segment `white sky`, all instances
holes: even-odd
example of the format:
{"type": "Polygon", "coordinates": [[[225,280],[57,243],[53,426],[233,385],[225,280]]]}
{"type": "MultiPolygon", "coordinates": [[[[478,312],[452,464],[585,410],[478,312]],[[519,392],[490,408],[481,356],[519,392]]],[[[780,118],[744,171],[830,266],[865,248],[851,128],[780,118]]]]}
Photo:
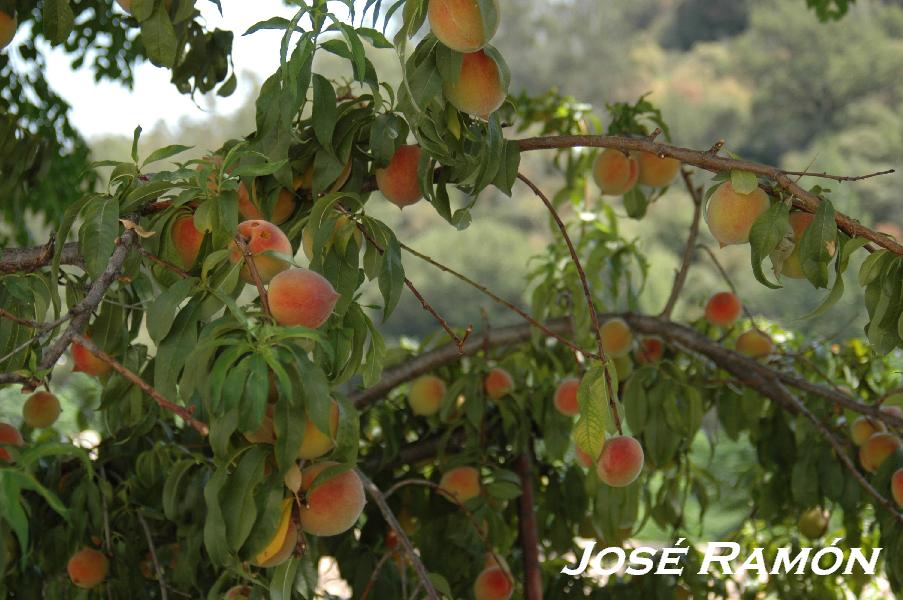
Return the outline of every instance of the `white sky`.
{"type": "MultiPolygon", "coordinates": [[[[71,104],[70,119],[79,131],[88,138],[108,134],[131,136],[135,126],[140,125],[147,131],[160,120],[173,130],[181,118],[204,119],[203,107],[209,106],[206,97],[197,95],[195,104],[190,97],[179,93],[171,83],[169,70],[142,63],[135,68],[135,85],[133,91],[110,81],[96,83],[89,68],[72,71],[69,58],[62,50],[45,47],[48,63],[46,77],[52,88],[71,104]]],[[[251,82],[248,77],[241,77],[243,72],[254,72],[261,81],[278,67],[282,31],[261,31],[246,37],[240,36],[254,23],[276,15],[291,18],[297,8],[285,6],[281,0],[222,0],[223,13],[221,17],[213,2],[198,0],[197,5],[209,29],[217,28],[234,31],[233,58],[240,85],[230,98],[216,98],[216,111],[220,114],[229,114],[240,108],[251,91],[251,82]]],[[[341,3],[331,7],[339,16],[343,14],[341,3]]],[[[23,30],[18,35],[28,35],[23,30]]]]}

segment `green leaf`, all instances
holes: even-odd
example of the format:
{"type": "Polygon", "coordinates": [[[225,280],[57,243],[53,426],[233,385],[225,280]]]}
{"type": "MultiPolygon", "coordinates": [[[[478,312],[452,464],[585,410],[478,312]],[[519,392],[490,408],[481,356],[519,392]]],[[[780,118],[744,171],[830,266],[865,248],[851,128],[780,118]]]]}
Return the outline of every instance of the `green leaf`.
{"type": "Polygon", "coordinates": [[[172,68],[175,63],[177,48],[177,40],[175,32],[164,2],[158,2],[152,15],[141,23],[141,37],[148,57],[155,65],[172,68]]]}
{"type": "Polygon", "coordinates": [[[742,194],[751,194],[758,186],[757,176],[753,173],[746,171],[733,169],[730,173],[731,184],[735,192],[742,194]]]}
{"type": "Polygon", "coordinates": [[[164,513],[169,520],[176,521],[178,517],[178,511],[179,495],[182,482],[188,472],[197,462],[193,459],[182,459],[170,467],[168,475],[164,484],[162,496],[162,504],[164,513]]]}
{"type": "Polygon", "coordinates": [[[831,259],[833,251],[836,247],[837,231],[834,208],[830,201],[823,198],[816,210],[813,220],[804,231],[798,243],[800,247],[799,256],[802,269],[808,280],[817,288],[826,288],[828,284],[828,277],[827,266],[831,259]]]}
{"type": "Polygon", "coordinates": [[[226,539],[232,551],[238,551],[250,534],[257,516],[257,507],[254,501],[254,488],[264,479],[264,466],[269,450],[263,445],[257,444],[248,449],[241,458],[234,472],[230,475],[226,484],[223,489],[221,504],[223,517],[226,525],[226,539]]]}
{"type": "Polygon", "coordinates": [[[43,16],[44,35],[52,45],[57,45],[65,42],[72,29],[74,22],[74,15],[69,0],[44,0],[42,18],[43,16]]]}
{"type": "Polygon", "coordinates": [[[759,282],[772,289],[777,289],[783,286],[771,282],[765,275],[762,269],[762,261],[772,253],[781,241],[790,230],[789,219],[789,206],[782,202],[776,202],[757,218],[751,227],[749,237],[751,262],[754,275],[759,282]]]}
{"type": "Polygon", "coordinates": [[[153,341],[158,345],[169,332],[173,323],[176,311],[179,306],[192,291],[198,280],[194,276],[176,281],[171,287],[164,290],[149,306],[146,315],[146,322],[148,333],[153,341]]]}
{"type": "Polygon", "coordinates": [[[799,319],[803,320],[810,319],[823,314],[841,299],[844,292],[844,287],[843,274],[849,265],[850,257],[854,251],[868,244],[869,240],[865,238],[842,238],[840,245],[840,254],[835,266],[835,280],[831,290],[827,297],[814,309],[799,319]]]}
{"type": "Polygon", "coordinates": [[[611,400],[617,396],[617,380],[615,370],[610,368],[608,363],[604,364],[594,363],[582,377],[578,391],[578,402],[580,406],[580,416],[575,426],[575,441],[580,448],[595,458],[599,456],[607,432],[615,427],[610,405],[611,400]],[[610,388],[606,380],[606,371],[613,386],[610,388]]]}
{"type": "Polygon", "coordinates": [[[272,600],[291,600],[293,597],[293,591],[299,565],[300,561],[294,557],[291,558],[277,567],[271,577],[269,587],[269,598],[272,600]]]}
{"type": "Polygon", "coordinates": [[[623,195],[623,200],[628,216],[635,219],[640,219],[644,217],[646,213],[648,204],[648,200],[645,194],[639,186],[635,186],[623,195]]]}
{"type": "Polygon", "coordinates": [[[142,166],[145,166],[154,162],[164,160],[171,157],[193,148],[193,146],[188,146],[177,144],[172,144],[158,149],[154,151],[147,157],[142,166]]]}
{"type": "Polygon", "coordinates": [[[207,510],[204,525],[204,543],[212,562],[216,565],[225,565],[228,559],[228,547],[226,535],[226,525],[221,506],[221,493],[228,477],[228,471],[223,467],[217,470],[205,486],[204,495],[207,510]]]}
{"type": "Polygon", "coordinates": [[[386,242],[382,265],[378,280],[378,286],[384,300],[383,321],[387,319],[397,305],[405,282],[405,277],[402,263],[400,246],[396,237],[392,233],[386,242]]]}
{"type": "Polygon", "coordinates": [[[239,177],[254,177],[271,175],[284,167],[288,162],[286,158],[275,162],[262,162],[251,164],[243,164],[233,170],[232,175],[239,177]]]}
{"type": "Polygon", "coordinates": [[[332,138],[337,119],[337,101],[335,91],[330,81],[321,75],[315,73],[312,77],[312,83],[314,95],[314,102],[312,112],[313,129],[317,139],[323,147],[328,149],[332,147],[332,138]]]}
{"type": "Polygon", "coordinates": [[[100,196],[95,198],[90,202],[82,213],[83,222],[79,232],[80,249],[85,262],[87,272],[93,279],[97,279],[104,271],[110,259],[115,248],[115,241],[119,231],[119,208],[117,200],[110,196],[100,196]]]}
{"type": "Polygon", "coordinates": [[[144,21],[152,15],[156,4],[162,4],[162,2],[158,2],[158,0],[131,0],[130,9],[131,14],[139,23],[144,21]]]}

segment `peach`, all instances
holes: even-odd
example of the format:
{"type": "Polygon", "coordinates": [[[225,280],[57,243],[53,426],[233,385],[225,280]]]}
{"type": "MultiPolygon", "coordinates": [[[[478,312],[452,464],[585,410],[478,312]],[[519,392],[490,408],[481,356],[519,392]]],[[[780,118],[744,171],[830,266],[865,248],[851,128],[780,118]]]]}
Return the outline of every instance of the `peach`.
{"type": "Polygon", "coordinates": [[[23,406],[23,417],[26,424],[33,428],[46,428],[52,426],[58,418],[61,412],[61,407],[58,399],[54,394],[44,391],[38,391],[31,395],[26,401],[23,406]]]}
{"type": "MultiPolygon", "coordinates": [[[[357,246],[360,250],[363,244],[363,236],[361,232],[353,222],[348,217],[341,215],[336,219],[333,231],[327,242],[327,247],[334,245],[337,237],[340,244],[340,250],[344,250],[347,245],[349,233],[354,237],[357,246]]],[[[308,225],[302,230],[302,248],[305,255],[309,261],[314,259],[314,236],[308,225]]]]}
{"type": "Polygon", "coordinates": [[[111,367],[82,345],[76,342],[72,342],[71,346],[71,350],[73,362],[73,371],[82,372],[94,376],[102,376],[108,373],[111,367]]]}
{"type": "Polygon", "coordinates": [[[335,400],[332,400],[330,416],[330,434],[328,435],[319,429],[309,417],[307,420],[304,433],[299,449],[298,458],[303,459],[313,459],[324,455],[330,451],[334,447],[339,421],[339,408],[335,400]]]}
{"type": "Polygon", "coordinates": [[[736,351],[748,357],[757,359],[766,357],[772,353],[774,349],[773,343],[768,335],[755,329],[749,329],[738,337],[735,343],[735,347],[736,351]]]}
{"type": "Polygon", "coordinates": [[[729,327],[737,321],[742,313],[742,305],[739,299],[734,293],[725,291],[714,294],[707,302],[705,308],[705,317],[707,321],[713,325],[723,327],[729,327]]]}
{"type": "Polygon", "coordinates": [[[891,491],[893,499],[899,507],[903,507],[903,467],[894,472],[891,478],[891,491]]]}
{"type": "Polygon", "coordinates": [[[399,542],[397,533],[394,529],[390,528],[386,531],[385,538],[385,544],[388,550],[393,550],[397,547],[399,542]]]}
{"type": "Polygon", "coordinates": [[[591,468],[595,465],[595,461],[591,455],[583,450],[579,446],[575,446],[575,453],[578,463],[587,468],[591,468]]]}
{"type": "Polygon", "coordinates": [[[475,52],[464,54],[458,79],[453,85],[446,82],[443,86],[444,95],[450,104],[462,112],[485,119],[503,104],[507,95],[507,91],[503,86],[502,76],[498,65],[483,49],[475,52]]]}
{"type": "Polygon", "coordinates": [[[418,165],[422,151],[420,145],[402,145],[395,152],[387,167],[375,169],[375,176],[378,189],[390,202],[401,208],[411,205],[419,201],[422,197],[418,175],[418,165]]]}
{"type": "Polygon", "coordinates": [[[428,7],[428,17],[432,33],[446,46],[458,52],[465,53],[471,53],[481,49],[490,40],[497,30],[499,22],[499,9],[498,0],[493,0],[494,10],[493,14],[483,15],[477,0],[430,0],[428,7]]]}
{"type": "Polygon", "coordinates": [[[224,600],[248,600],[251,589],[249,586],[243,585],[236,585],[229,589],[224,596],[224,600]]]}
{"type": "Polygon", "coordinates": [[[275,443],[275,432],[273,418],[273,412],[274,408],[273,404],[268,404],[265,414],[260,425],[256,430],[248,432],[244,432],[244,436],[250,443],[267,443],[271,444],[275,443]]]}
{"type": "Polygon", "coordinates": [[[730,181],[724,181],[710,197],[706,210],[705,218],[711,233],[721,246],[748,243],[750,230],[757,218],[769,208],[770,204],[768,197],[765,192],[758,188],[747,194],[742,194],[735,191],[730,181]]]}
{"type": "Polygon", "coordinates": [[[474,583],[474,596],[475,600],[508,600],[512,596],[514,589],[512,577],[501,568],[497,566],[493,566],[482,571],[478,576],[474,583]]]}
{"type": "Polygon", "coordinates": [[[607,149],[597,155],[594,161],[592,169],[593,178],[603,195],[621,195],[632,189],[638,180],[639,172],[638,161],[619,150],[607,149]]]}
{"type": "Polygon", "coordinates": [[[17,27],[17,19],[13,16],[6,12],[0,10],[0,50],[8,46],[11,42],[15,35],[17,27]]]}
{"type": "Polygon", "coordinates": [[[629,353],[633,340],[633,335],[627,323],[622,318],[614,318],[607,321],[600,327],[600,331],[603,349],[608,357],[615,358],[625,356],[629,353]]]}
{"type": "MultiPolygon", "coordinates": [[[[290,242],[282,230],[272,223],[262,220],[247,220],[238,225],[238,233],[244,237],[252,257],[247,260],[253,260],[263,283],[268,283],[277,274],[289,268],[290,264],[286,259],[268,255],[259,256],[265,252],[273,252],[290,258],[294,253],[290,242]]],[[[241,250],[234,240],[230,243],[230,252],[229,259],[233,264],[244,260],[241,250]]],[[[253,284],[254,280],[247,265],[243,263],[240,270],[241,277],[245,282],[253,284]]]]}
{"type": "Polygon", "coordinates": [[[560,382],[554,394],[553,403],[556,409],[565,416],[573,416],[579,414],[580,410],[577,395],[580,383],[579,379],[575,377],[568,377],[560,382]]]}
{"type": "Polygon", "coordinates": [[[480,481],[480,474],[477,468],[467,466],[463,466],[453,468],[443,474],[440,480],[439,487],[447,494],[462,503],[479,496],[481,490],[480,481]]]}
{"type": "MultiPolygon", "coordinates": [[[[294,192],[283,187],[279,192],[275,203],[272,207],[272,212],[269,221],[276,225],[279,225],[287,221],[295,211],[296,203],[294,192]]],[[[242,217],[249,220],[263,220],[265,216],[258,206],[253,203],[250,197],[247,186],[243,182],[239,185],[238,192],[238,209],[242,217]]]]}
{"type": "Polygon", "coordinates": [[[268,288],[269,308],[274,318],[280,325],[295,326],[299,325],[311,328],[318,328],[329,318],[338,300],[339,296],[329,281],[316,272],[301,268],[294,268],[275,274],[268,288]]]}
{"type": "Polygon", "coordinates": [[[85,547],[72,555],[67,564],[67,572],[73,584],[82,589],[92,589],[105,580],[109,569],[108,558],[101,552],[89,547],[85,547]]]}
{"type": "Polygon", "coordinates": [[[606,440],[596,465],[596,472],[602,482],[613,487],[625,487],[637,479],[644,466],[644,453],[642,447],[636,439],[628,436],[614,436],[606,440]]]}
{"type": "Polygon", "coordinates": [[[892,454],[902,447],[901,440],[897,437],[889,433],[875,433],[860,448],[859,457],[861,466],[867,471],[872,473],[876,472],[884,461],[892,454]]]}
{"type": "Polygon", "coordinates": [[[289,558],[297,545],[298,535],[297,528],[292,519],[293,498],[283,498],[282,503],[282,512],[280,522],[272,538],[265,548],[256,555],[251,562],[258,566],[266,568],[277,566],[289,558]]]}
{"type": "Polygon", "coordinates": [[[24,441],[18,429],[6,423],[0,422],[0,462],[5,462],[10,463],[14,462],[8,451],[1,446],[8,445],[19,447],[24,446],[24,441]]]}
{"type": "Polygon", "coordinates": [[[438,413],[446,393],[446,385],[441,379],[433,375],[424,375],[412,382],[408,396],[408,402],[414,415],[428,416],[438,413]]]}
{"type": "MultiPolygon", "coordinates": [[[[881,413],[892,415],[903,419],[903,410],[900,406],[892,405],[883,405],[880,409],[881,413]]],[[[890,400],[893,396],[886,398],[886,400],[890,400]]]]}
{"type": "MultiPolygon", "coordinates": [[[[794,248],[790,255],[784,260],[781,270],[782,275],[790,278],[799,279],[805,278],[800,261],[800,247],[799,243],[804,232],[814,219],[814,215],[810,213],[796,211],[789,214],[789,222],[792,228],[795,242],[794,248]]],[[[835,249],[835,244],[831,241],[828,245],[828,251],[833,256],[835,249]]]]}
{"type": "Polygon", "coordinates": [[[681,164],[677,159],[666,157],[661,157],[655,154],[646,152],[639,152],[634,155],[638,163],[639,171],[639,183],[647,186],[660,188],[668,186],[675,178],[680,168],[681,164]]]}
{"type": "MultiPolygon", "coordinates": [[[[311,492],[306,495],[306,504],[300,508],[301,527],[307,533],[320,536],[331,536],[340,534],[351,528],[362,513],[365,503],[364,491],[361,481],[355,473],[349,470],[333,477],[319,485],[311,492]]],[[[304,469],[302,490],[307,491],[319,473],[324,469],[339,464],[334,462],[325,461],[310,466],[304,469]]]]}
{"type": "Polygon", "coordinates": [[[658,336],[648,336],[640,339],[639,344],[639,348],[636,353],[636,359],[639,364],[645,364],[660,361],[664,352],[664,340],[658,336]]]}
{"type": "Polygon", "coordinates": [[[511,375],[503,368],[498,367],[490,369],[484,380],[484,390],[489,397],[494,400],[498,400],[510,393],[514,390],[514,381],[511,375]]]}
{"type": "Polygon", "coordinates": [[[629,355],[618,357],[613,357],[613,361],[618,378],[619,381],[625,381],[633,372],[634,368],[634,364],[629,355]]]}
{"type": "Polygon", "coordinates": [[[884,423],[878,420],[863,416],[861,416],[854,421],[851,426],[851,438],[856,446],[862,446],[873,434],[885,432],[886,430],[884,423]]]}
{"type": "Polygon", "coordinates": [[[177,254],[181,263],[184,268],[191,268],[196,262],[204,237],[204,232],[197,229],[194,223],[193,215],[189,214],[183,214],[173,221],[170,231],[170,237],[177,254]]]}
{"type": "Polygon", "coordinates": [[[829,514],[820,507],[814,507],[801,514],[798,523],[798,529],[800,533],[811,540],[815,540],[821,538],[827,530],[829,522],[829,514]]]}

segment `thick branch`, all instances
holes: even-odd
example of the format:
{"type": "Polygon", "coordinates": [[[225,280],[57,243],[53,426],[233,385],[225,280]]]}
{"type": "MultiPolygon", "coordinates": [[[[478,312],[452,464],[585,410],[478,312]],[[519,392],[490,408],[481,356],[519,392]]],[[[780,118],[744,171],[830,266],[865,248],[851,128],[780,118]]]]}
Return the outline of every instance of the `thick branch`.
{"type": "MultiPolygon", "coordinates": [[[[33,271],[50,263],[53,257],[53,244],[24,248],[10,248],[0,251],[0,273],[9,273],[21,271],[33,271]]],[[[80,252],[80,245],[76,242],[71,242],[64,245],[61,257],[61,264],[77,266],[84,269],[84,262],[80,252]]]]}
{"type": "Polygon", "coordinates": [[[521,495],[518,500],[520,543],[523,552],[524,574],[524,592],[526,600],[543,600],[543,589],[539,557],[539,539],[537,527],[533,491],[533,475],[532,460],[529,452],[525,452],[518,457],[515,465],[515,469],[521,481],[521,495]]]}
{"type": "Polygon", "coordinates": [[[702,204],[702,196],[701,189],[696,187],[693,183],[690,175],[685,169],[681,169],[681,175],[694,205],[694,211],[680,266],[675,276],[670,295],[661,314],[662,318],[670,318],[684,285],[695,250],[695,245],[699,230],[702,204]]]}
{"type": "MultiPolygon", "coordinates": [[[[794,205],[813,214],[821,200],[818,196],[806,190],[792,180],[788,173],[778,168],[751,161],[741,160],[718,156],[716,151],[700,151],[651,141],[647,138],[635,138],[620,136],[592,135],[571,135],[569,136],[546,136],[517,140],[521,151],[548,149],[560,149],[576,147],[597,147],[612,148],[628,151],[641,151],[678,159],[683,163],[713,172],[723,172],[735,169],[750,172],[770,179],[794,196],[794,205]]],[[[836,212],[835,217],[838,227],[852,237],[863,237],[899,255],[903,255],[903,245],[888,237],[863,226],[859,222],[840,212],[836,212]]]]}

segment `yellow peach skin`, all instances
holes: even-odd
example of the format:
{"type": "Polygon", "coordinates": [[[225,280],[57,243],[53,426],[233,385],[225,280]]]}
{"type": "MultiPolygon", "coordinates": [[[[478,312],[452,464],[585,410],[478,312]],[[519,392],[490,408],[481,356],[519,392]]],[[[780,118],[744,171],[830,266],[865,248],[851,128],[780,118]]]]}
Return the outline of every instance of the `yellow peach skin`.
{"type": "Polygon", "coordinates": [[[485,119],[503,104],[507,95],[507,91],[503,86],[501,73],[497,64],[483,49],[473,53],[464,54],[458,79],[454,84],[443,83],[444,94],[449,103],[462,112],[485,119]]]}
{"type": "MultiPolygon", "coordinates": [[[[263,283],[268,283],[277,274],[289,268],[290,263],[279,257],[268,255],[260,256],[265,252],[272,252],[290,257],[294,254],[291,244],[285,234],[275,225],[269,222],[261,220],[248,220],[238,225],[238,233],[244,237],[254,263],[263,283]]],[[[233,240],[230,244],[229,260],[234,264],[244,260],[241,250],[233,240]]],[[[247,283],[253,284],[254,280],[247,265],[243,263],[240,272],[241,278],[247,283]]]]}
{"type": "Polygon", "coordinates": [[[603,194],[608,195],[621,195],[629,191],[636,185],[639,175],[639,167],[637,161],[633,158],[618,150],[612,149],[607,149],[598,154],[593,164],[592,172],[594,180],[603,194]]]}
{"type": "Polygon", "coordinates": [[[492,38],[498,27],[499,4],[497,0],[493,0],[494,14],[483,15],[478,4],[475,0],[430,0],[428,7],[428,17],[432,33],[446,46],[458,52],[469,53],[479,50],[492,38]]]}
{"type": "Polygon", "coordinates": [[[711,233],[721,246],[743,244],[748,242],[750,230],[757,218],[769,208],[770,203],[765,192],[758,188],[747,194],[742,194],[735,191],[730,181],[726,181],[720,185],[710,198],[706,209],[705,218],[711,233]]]}

